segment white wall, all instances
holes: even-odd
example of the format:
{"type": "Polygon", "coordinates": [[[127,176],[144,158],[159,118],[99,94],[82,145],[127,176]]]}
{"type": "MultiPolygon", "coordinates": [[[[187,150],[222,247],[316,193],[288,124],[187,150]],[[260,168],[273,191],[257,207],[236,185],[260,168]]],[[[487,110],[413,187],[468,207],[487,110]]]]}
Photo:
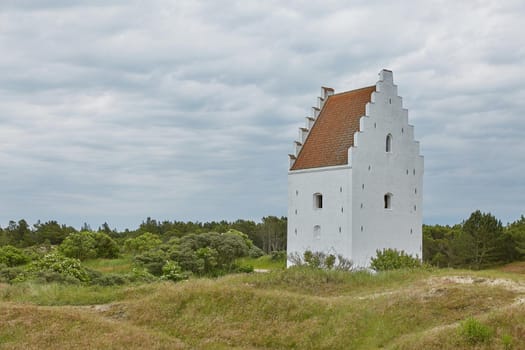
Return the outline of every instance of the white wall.
{"type": "Polygon", "coordinates": [[[372,94],[372,102],[367,105],[367,116],[362,118],[360,132],[354,135],[356,147],[349,149],[349,157],[353,170],[353,223],[352,227],[353,233],[352,259],[356,265],[367,266],[376,253],[376,249],[394,248],[422,258],[422,201],[423,157],[419,155],[419,143],[414,141],[413,127],[408,124],[408,111],[402,108],[402,100],[397,95],[397,87],[393,84],[391,71],[382,71],[381,79],[377,85],[377,91],[372,94]],[[384,209],[384,197],[385,193],[392,193],[392,209],[384,209]],[[386,153],[386,136],[392,134],[392,153],[386,153]]]}
{"type": "Polygon", "coordinates": [[[290,172],[288,176],[288,235],[287,248],[288,254],[295,253],[303,254],[305,250],[322,251],[329,254],[341,254],[348,257],[351,253],[351,225],[350,216],[352,211],[351,204],[351,170],[348,166],[302,170],[290,172]],[[314,203],[314,193],[321,193],[323,197],[323,209],[316,209],[314,203]],[[314,229],[316,225],[320,226],[320,236],[315,238],[314,229]]]}

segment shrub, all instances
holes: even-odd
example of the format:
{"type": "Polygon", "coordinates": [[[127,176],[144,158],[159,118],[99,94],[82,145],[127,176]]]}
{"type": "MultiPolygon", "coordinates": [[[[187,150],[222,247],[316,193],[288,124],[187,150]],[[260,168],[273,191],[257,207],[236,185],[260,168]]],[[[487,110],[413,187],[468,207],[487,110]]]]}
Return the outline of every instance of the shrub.
{"type": "Polygon", "coordinates": [[[118,274],[102,274],[102,275],[93,279],[92,278],[91,284],[94,284],[102,286],[108,286],[123,285],[129,282],[129,280],[126,276],[118,274]]]}
{"type": "Polygon", "coordinates": [[[249,252],[248,253],[249,257],[254,258],[258,258],[264,255],[264,251],[258,247],[254,245],[253,246],[249,248],[249,252]]]}
{"type": "Polygon", "coordinates": [[[60,252],[67,257],[82,260],[84,260],[98,257],[97,256],[96,241],[91,232],[85,231],[80,232],[71,234],[63,241],[59,247],[60,252]]]}
{"type": "MultiPolygon", "coordinates": [[[[59,253],[51,253],[38,260],[31,263],[28,269],[28,278],[38,278],[43,277],[47,279],[45,274],[48,272],[53,272],[63,276],[66,280],[69,277],[76,279],[81,282],[85,282],[89,281],[89,275],[86,269],[81,265],[80,260],[66,257],[59,253]]],[[[55,276],[54,278],[59,278],[55,276]]]]}
{"type": "Polygon", "coordinates": [[[175,282],[183,280],[188,278],[188,275],[182,271],[181,267],[175,262],[173,261],[166,261],[166,262],[162,268],[162,274],[161,279],[165,280],[169,280],[175,282]]]}
{"type": "Polygon", "coordinates": [[[276,261],[285,260],[287,255],[286,256],[286,251],[272,251],[271,254],[271,260],[276,261]]]}
{"type": "Polygon", "coordinates": [[[394,249],[385,249],[381,250],[376,250],[376,257],[371,259],[371,268],[377,271],[395,270],[396,269],[421,267],[421,263],[417,256],[415,258],[407,254],[403,251],[399,251],[394,249]]]}
{"type": "Polygon", "coordinates": [[[156,276],[162,275],[162,269],[167,259],[167,254],[161,250],[157,249],[153,250],[147,251],[142,254],[138,255],[134,257],[134,262],[140,266],[146,268],[148,272],[156,276]]]}
{"type": "Polygon", "coordinates": [[[332,270],[347,271],[353,270],[353,263],[349,260],[345,258],[341,255],[326,254],[322,252],[313,252],[308,250],[304,252],[302,258],[298,253],[290,254],[287,259],[295,266],[305,266],[313,268],[332,270]]]}
{"type": "Polygon", "coordinates": [[[4,264],[8,267],[12,267],[25,264],[30,260],[28,256],[20,249],[9,245],[5,245],[7,246],[0,247],[0,264],[4,264]]]}
{"type": "Polygon", "coordinates": [[[492,336],[492,330],[487,326],[481,323],[477,320],[471,317],[470,317],[461,323],[459,330],[459,334],[462,339],[469,344],[472,345],[489,342],[492,336]]]}
{"type": "Polygon", "coordinates": [[[18,276],[23,275],[24,271],[25,270],[19,267],[8,267],[4,266],[0,268],[0,282],[8,283],[12,283],[18,276]]]}
{"type": "Polygon", "coordinates": [[[252,265],[246,264],[240,264],[242,265],[237,265],[235,269],[236,269],[237,272],[244,273],[252,273],[254,272],[254,268],[252,265]]]}
{"type": "Polygon", "coordinates": [[[135,254],[139,254],[145,252],[154,248],[158,247],[162,242],[158,235],[153,234],[149,232],[147,232],[137,237],[125,240],[124,245],[125,249],[129,252],[135,254]]]}

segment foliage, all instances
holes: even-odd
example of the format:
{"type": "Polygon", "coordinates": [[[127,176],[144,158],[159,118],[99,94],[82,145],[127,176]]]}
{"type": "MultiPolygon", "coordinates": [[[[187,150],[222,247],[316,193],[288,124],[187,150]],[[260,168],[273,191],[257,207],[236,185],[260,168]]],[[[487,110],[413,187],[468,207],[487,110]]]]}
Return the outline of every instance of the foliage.
{"type": "Polygon", "coordinates": [[[281,260],[285,260],[287,255],[286,252],[287,251],[272,251],[270,255],[272,260],[277,261],[281,260]]]}
{"type": "Polygon", "coordinates": [[[114,273],[111,273],[107,274],[101,274],[101,275],[97,277],[92,279],[91,282],[92,285],[109,286],[114,286],[127,284],[130,281],[126,275],[118,274],[114,273]]]}
{"type": "Polygon", "coordinates": [[[51,253],[46,255],[42,258],[36,261],[34,261],[29,265],[26,278],[31,279],[44,276],[55,273],[67,279],[70,278],[78,280],[80,282],[89,282],[89,276],[87,270],[81,265],[80,260],[72,258],[66,257],[59,253],[51,253]]]}
{"type": "Polygon", "coordinates": [[[335,270],[342,271],[349,271],[353,270],[353,263],[349,260],[345,258],[341,255],[326,254],[322,252],[313,252],[308,250],[304,252],[302,257],[297,253],[288,255],[288,259],[292,265],[297,266],[304,266],[317,269],[335,270]]]}
{"type": "Polygon", "coordinates": [[[92,233],[87,231],[81,231],[83,232],[74,233],[68,236],[62,243],[59,248],[60,252],[67,257],[83,260],[95,258],[97,257],[96,241],[92,233]]]}
{"type": "Polygon", "coordinates": [[[167,254],[163,251],[159,249],[152,249],[141,254],[134,257],[134,263],[145,268],[148,272],[155,276],[160,276],[163,270],[162,270],[165,263],[168,258],[167,254]]]}
{"type": "Polygon", "coordinates": [[[188,278],[188,274],[184,273],[181,268],[176,262],[172,261],[166,261],[166,262],[162,268],[162,272],[161,279],[175,282],[183,280],[188,278]]]}
{"type": "Polygon", "coordinates": [[[124,241],[125,250],[134,254],[139,254],[147,251],[159,246],[162,242],[158,235],[146,232],[135,238],[130,238],[124,241]]]}
{"type": "Polygon", "coordinates": [[[248,252],[249,257],[254,258],[258,258],[263,256],[264,255],[264,251],[258,247],[254,245],[250,248],[249,249],[249,254],[248,252]]]}
{"type": "Polygon", "coordinates": [[[416,257],[407,254],[403,251],[399,251],[395,249],[389,249],[376,250],[376,257],[372,258],[371,261],[370,267],[376,271],[383,271],[400,269],[407,268],[416,268],[421,266],[420,260],[416,257]]]}
{"type": "Polygon", "coordinates": [[[119,256],[120,249],[116,241],[108,234],[104,232],[91,232],[95,240],[95,247],[97,254],[97,258],[107,258],[111,259],[116,258],[119,256]]]}
{"type": "Polygon", "coordinates": [[[471,317],[470,317],[461,323],[458,332],[462,339],[470,345],[474,345],[480,343],[486,343],[490,341],[492,336],[492,330],[487,326],[481,323],[477,320],[471,317]]]}
{"type": "Polygon", "coordinates": [[[483,213],[477,209],[462,225],[462,233],[459,235],[456,246],[457,254],[461,256],[461,265],[472,267],[477,269],[505,260],[505,252],[503,232],[503,227],[500,221],[489,213],[483,213]]]}
{"type": "Polygon", "coordinates": [[[24,274],[25,270],[23,268],[19,267],[11,267],[1,266],[0,264],[0,282],[7,283],[11,283],[24,274]]]}
{"type": "Polygon", "coordinates": [[[234,232],[228,232],[221,234],[213,232],[208,233],[192,234],[182,237],[170,250],[170,259],[177,262],[183,270],[202,275],[216,275],[235,270],[235,260],[238,258],[248,256],[249,250],[248,246],[246,242],[246,238],[234,232]]]}
{"type": "Polygon", "coordinates": [[[29,257],[22,250],[12,246],[8,245],[0,247],[0,264],[4,264],[8,267],[12,267],[25,264],[29,261],[29,257]]]}

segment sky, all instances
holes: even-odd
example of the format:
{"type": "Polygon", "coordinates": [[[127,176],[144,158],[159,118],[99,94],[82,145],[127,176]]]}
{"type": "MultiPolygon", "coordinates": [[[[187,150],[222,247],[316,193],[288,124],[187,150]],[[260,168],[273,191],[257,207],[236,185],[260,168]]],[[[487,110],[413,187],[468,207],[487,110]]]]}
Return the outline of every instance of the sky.
{"type": "Polygon", "coordinates": [[[10,220],[26,219],[29,223],[52,220],[78,227],[85,222],[96,228],[105,222],[118,229],[135,228],[145,219],[199,221],[249,219],[257,221],[268,215],[285,216],[287,211],[287,173],[292,145],[322,86],[334,87],[337,93],[375,84],[381,69],[391,69],[425,159],[423,222],[430,224],[457,224],[477,209],[492,213],[505,224],[525,214],[525,33],[522,26],[525,8],[523,0],[489,1],[316,1],[90,0],[0,0],[0,226],[5,227],[10,220]]]}

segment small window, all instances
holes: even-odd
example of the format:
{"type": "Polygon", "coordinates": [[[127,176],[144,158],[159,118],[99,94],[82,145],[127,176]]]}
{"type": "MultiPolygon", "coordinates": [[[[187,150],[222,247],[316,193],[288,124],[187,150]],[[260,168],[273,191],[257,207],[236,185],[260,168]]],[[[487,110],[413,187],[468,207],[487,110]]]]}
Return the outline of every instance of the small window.
{"type": "Polygon", "coordinates": [[[416,170],[414,168],[413,170],[413,175],[417,174],[416,173],[416,170]]]}
{"type": "Polygon", "coordinates": [[[388,193],[384,195],[384,208],[387,209],[391,209],[392,203],[392,194],[390,193],[388,193]]]}
{"type": "Polygon", "coordinates": [[[404,132],[404,128],[402,128],[401,131],[402,135],[404,132]]]}
{"type": "Polygon", "coordinates": [[[315,194],[314,195],[314,208],[318,209],[322,209],[323,207],[323,198],[322,194],[318,193],[317,193],[315,194]]]}
{"type": "Polygon", "coordinates": [[[340,189],[341,194],[343,190],[341,186],[340,189]]]}
{"type": "Polygon", "coordinates": [[[343,232],[342,231],[341,227],[339,227],[339,233],[343,232]]]}
{"type": "Polygon", "coordinates": [[[341,213],[345,212],[344,211],[343,207],[341,207],[341,213]]]}
{"type": "Polygon", "coordinates": [[[321,227],[319,225],[316,225],[314,226],[313,235],[315,239],[320,239],[321,235],[321,227]]]}
{"type": "Polygon", "coordinates": [[[414,211],[418,210],[417,209],[417,206],[415,204],[414,206],[414,211]]]}
{"type": "Polygon", "coordinates": [[[390,97],[389,99],[389,104],[393,103],[392,102],[392,99],[390,97]]]}
{"type": "Polygon", "coordinates": [[[368,171],[371,171],[371,166],[369,164],[368,169],[368,171]]]}
{"type": "Polygon", "coordinates": [[[294,230],[295,235],[297,235],[297,229],[294,230]]]}
{"type": "Polygon", "coordinates": [[[360,205],[361,210],[362,209],[363,209],[364,206],[362,202],[360,205]]]}
{"type": "Polygon", "coordinates": [[[295,215],[297,215],[297,209],[295,209],[295,215]]]}
{"type": "Polygon", "coordinates": [[[362,190],[364,190],[365,186],[366,185],[362,184],[362,190]]]}
{"type": "Polygon", "coordinates": [[[393,152],[392,151],[392,135],[390,134],[388,134],[386,138],[386,148],[385,148],[387,153],[393,152]]]}
{"type": "Polygon", "coordinates": [[[377,128],[377,124],[375,122],[374,124],[374,128],[377,128]]]}
{"type": "Polygon", "coordinates": [[[417,194],[417,188],[415,188],[414,191],[415,194],[417,194]]]}
{"type": "Polygon", "coordinates": [[[361,232],[365,231],[364,230],[364,228],[362,225],[360,228],[361,232]]]}
{"type": "Polygon", "coordinates": [[[297,189],[295,192],[296,192],[296,196],[298,196],[299,193],[297,189]]]}

